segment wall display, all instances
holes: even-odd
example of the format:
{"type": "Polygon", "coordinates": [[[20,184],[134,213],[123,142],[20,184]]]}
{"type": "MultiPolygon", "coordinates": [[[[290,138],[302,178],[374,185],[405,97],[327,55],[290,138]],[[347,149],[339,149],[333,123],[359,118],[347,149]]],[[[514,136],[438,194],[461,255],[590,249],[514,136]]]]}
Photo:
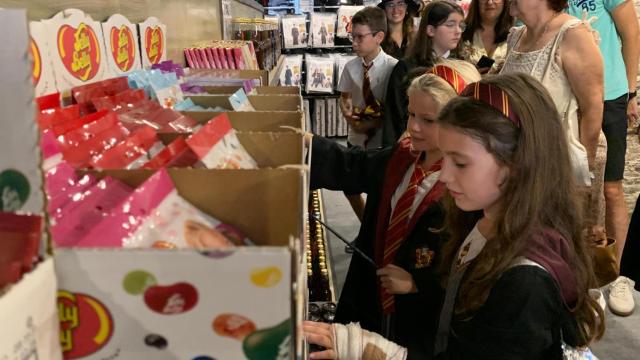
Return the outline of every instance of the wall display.
{"type": "Polygon", "coordinates": [[[282,70],[280,74],[280,86],[297,86],[301,85],[301,83],[303,56],[301,55],[294,55],[290,56],[286,56],[284,59],[282,70]]]}
{"type": "Polygon", "coordinates": [[[149,17],[143,22],[139,24],[140,43],[142,62],[142,66],[146,68],[166,60],[167,56],[167,27],[155,17],[149,17]]]}
{"type": "Polygon", "coordinates": [[[347,62],[357,57],[358,56],[352,55],[348,55],[340,54],[336,56],[336,84],[339,84],[342,73],[347,62]]]}
{"type": "Polygon", "coordinates": [[[306,20],[305,16],[293,16],[289,17],[282,17],[282,29],[284,40],[284,48],[303,48],[309,46],[308,40],[309,38],[307,28],[306,20]]]}
{"type": "Polygon", "coordinates": [[[334,39],[336,23],[336,13],[313,13],[311,16],[311,32],[313,41],[312,43],[313,47],[334,47],[334,39]]]}
{"type": "Polygon", "coordinates": [[[119,14],[113,14],[106,22],[102,23],[102,29],[106,52],[107,63],[112,73],[116,75],[124,75],[134,70],[142,69],[137,27],[133,24],[125,17],[119,14]]]}
{"type": "Polygon", "coordinates": [[[333,93],[334,58],[328,57],[306,56],[306,65],[307,77],[306,92],[333,93]]]}
{"type": "Polygon", "coordinates": [[[53,63],[53,70],[55,75],[57,90],[66,91],[72,87],[94,82],[113,77],[107,65],[101,24],[80,10],[74,9],[67,9],[56,14],[53,18],[42,21],[46,28],[49,50],[53,63]]]}
{"type": "Polygon", "coordinates": [[[54,75],[52,58],[48,41],[46,26],[41,22],[32,21],[29,24],[30,39],[29,50],[33,63],[33,81],[35,88],[36,96],[40,96],[57,92],[56,84],[54,75]]]}
{"type": "Polygon", "coordinates": [[[338,23],[337,27],[336,36],[342,38],[347,38],[351,32],[351,20],[354,14],[363,9],[363,6],[341,6],[338,10],[337,15],[338,23]]]}

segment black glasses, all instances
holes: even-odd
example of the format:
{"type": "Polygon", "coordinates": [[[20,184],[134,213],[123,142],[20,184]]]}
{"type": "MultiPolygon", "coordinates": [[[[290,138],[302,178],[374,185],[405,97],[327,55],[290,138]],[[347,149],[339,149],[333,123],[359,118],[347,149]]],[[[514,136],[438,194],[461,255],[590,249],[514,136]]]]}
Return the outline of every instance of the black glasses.
{"type": "Polygon", "coordinates": [[[368,35],[372,35],[373,36],[379,32],[368,32],[370,33],[358,34],[354,34],[352,33],[348,34],[349,41],[361,43],[368,35]]]}
{"type": "Polygon", "coordinates": [[[403,1],[398,1],[400,2],[389,2],[384,5],[384,8],[387,9],[396,9],[394,8],[402,9],[406,9],[407,7],[407,3],[403,1]]]}

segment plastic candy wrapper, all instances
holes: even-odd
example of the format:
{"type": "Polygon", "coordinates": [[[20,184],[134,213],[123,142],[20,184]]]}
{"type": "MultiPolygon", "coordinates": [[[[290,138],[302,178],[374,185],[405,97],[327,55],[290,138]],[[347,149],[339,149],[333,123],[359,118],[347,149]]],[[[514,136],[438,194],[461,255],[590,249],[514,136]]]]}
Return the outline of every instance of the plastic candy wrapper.
{"type": "Polygon", "coordinates": [[[45,175],[45,187],[48,201],[47,206],[48,213],[52,216],[57,213],[72,201],[73,196],[84,191],[97,183],[97,179],[92,175],[87,174],[81,177],[77,176],[74,169],[66,163],[62,162],[54,168],[48,171],[45,175]]]}
{"type": "Polygon", "coordinates": [[[70,148],[79,146],[82,143],[87,141],[101,132],[105,131],[118,125],[119,121],[115,113],[103,110],[75,120],[73,125],[70,123],[64,127],[56,127],[53,132],[58,135],[57,140],[60,147],[63,152],[70,148]],[[81,125],[76,128],[71,129],[71,127],[76,125],[81,125]],[[66,129],[67,131],[63,133],[66,129]]]}
{"type": "Polygon", "coordinates": [[[196,111],[200,112],[204,111],[211,112],[226,112],[230,110],[217,106],[215,108],[209,107],[206,108],[199,105],[194,104],[190,98],[188,98],[183,101],[177,104],[173,108],[173,110],[181,112],[185,111],[196,112],[196,111]]]}
{"type": "Polygon", "coordinates": [[[255,111],[255,109],[249,100],[244,90],[240,89],[233,94],[229,97],[229,101],[232,106],[234,111],[255,111]]]}
{"type": "Polygon", "coordinates": [[[183,137],[179,137],[169,144],[147,163],[143,165],[143,169],[159,169],[164,167],[168,168],[173,167],[179,168],[192,167],[196,167],[199,161],[197,156],[189,147],[183,137]]]}
{"type": "Polygon", "coordinates": [[[198,156],[207,168],[214,169],[257,169],[258,167],[256,162],[240,143],[226,113],[223,113],[212,119],[196,133],[187,139],[187,142],[191,148],[198,156]]]}
{"type": "Polygon", "coordinates": [[[61,107],[60,94],[59,92],[54,93],[38,97],[35,100],[39,111],[58,108],[61,107]]]}
{"type": "Polygon", "coordinates": [[[97,112],[81,117],[74,118],[68,121],[54,125],[51,129],[56,136],[60,136],[68,133],[75,130],[79,129],[80,132],[84,131],[81,128],[104,117],[109,113],[105,110],[97,112]]]}
{"type": "Polygon", "coordinates": [[[0,255],[0,288],[18,281],[24,273],[31,271],[36,260],[37,262],[42,231],[42,217],[34,215],[20,215],[12,213],[0,212],[0,255]]]}
{"type": "Polygon", "coordinates": [[[58,246],[66,246],[66,244],[73,244],[83,237],[90,229],[104,219],[109,213],[113,209],[121,203],[132,193],[133,189],[119,181],[109,177],[106,177],[87,189],[76,193],[71,196],[71,201],[59,211],[50,216],[51,228],[54,243],[58,246]]]}
{"type": "Polygon", "coordinates": [[[97,133],[86,133],[90,136],[87,140],[69,148],[63,149],[63,157],[73,168],[85,168],[90,165],[90,161],[98,155],[115,146],[121,142],[129,135],[129,131],[118,122],[105,130],[97,133]]]}
{"type": "Polygon", "coordinates": [[[119,77],[115,78],[109,79],[93,83],[75,87],[71,90],[74,102],[80,105],[82,114],[86,114],[97,111],[93,105],[92,101],[94,98],[98,98],[106,96],[112,96],[129,89],[128,81],[126,77],[119,77]]]}
{"type": "Polygon", "coordinates": [[[141,126],[149,126],[160,133],[191,133],[196,131],[199,125],[196,121],[189,117],[171,109],[164,108],[154,101],[144,100],[137,104],[135,108],[129,111],[121,113],[119,117],[123,124],[130,130],[136,129],[141,126]]]}
{"type": "Polygon", "coordinates": [[[170,72],[175,73],[178,78],[184,77],[185,73],[183,68],[181,65],[177,64],[170,60],[166,60],[158,64],[153,64],[151,68],[152,69],[156,69],[162,71],[163,73],[167,73],[170,72]]]}
{"type": "Polygon", "coordinates": [[[90,163],[91,167],[98,169],[137,169],[147,162],[161,150],[164,146],[158,139],[156,135],[156,131],[149,127],[142,127],[131,134],[127,139],[92,159],[90,163]]]}
{"type": "Polygon", "coordinates": [[[179,196],[166,170],[162,169],[147,180],[122,203],[113,210],[110,215],[92,229],[85,237],[74,245],[82,247],[136,247],[181,248],[193,247],[198,248],[225,248],[250,243],[238,232],[227,231],[228,225],[220,226],[221,230],[213,229],[221,223],[199,210],[179,196]],[[225,237],[224,233],[230,234],[230,238],[225,237]]]}
{"type": "Polygon", "coordinates": [[[146,93],[141,89],[129,89],[112,96],[106,96],[92,99],[92,103],[96,110],[110,110],[118,112],[134,108],[138,102],[147,99],[146,93]]]}
{"type": "Polygon", "coordinates": [[[41,110],[37,115],[36,119],[40,130],[43,132],[51,129],[55,127],[59,127],[66,123],[78,118],[80,118],[80,109],[79,105],[73,105],[68,107],[62,108],[49,108],[41,110]]]}
{"type": "Polygon", "coordinates": [[[183,101],[184,97],[181,88],[178,83],[177,77],[175,73],[158,73],[157,72],[150,74],[149,81],[159,103],[164,107],[171,108],[176,104],[183,101]]]}

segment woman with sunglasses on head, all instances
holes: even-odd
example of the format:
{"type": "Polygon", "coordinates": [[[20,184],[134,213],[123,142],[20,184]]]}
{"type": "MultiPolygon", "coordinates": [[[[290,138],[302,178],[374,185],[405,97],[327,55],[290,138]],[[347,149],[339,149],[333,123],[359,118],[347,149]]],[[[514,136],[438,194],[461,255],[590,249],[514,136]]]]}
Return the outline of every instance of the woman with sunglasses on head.
{"type": "MultiPolygon", "coordinates": [[[[600,338],[604,331],[604,312],[587,292],[595,283],[589,251],[582,237],[581,216],[567,143],[557,111],[549,94],[539,82],[526,74],[495,75],[469,85],[460,96],[450,101],[441,111],[437,119],[439,148],[444,156],[439,180],[445,184],[453,201],[447,208],[447,227],[450,237],[445,245],[441,267],[446,290],[439,317],[433,355],[436,360],[558,360],[577,357],[564,357],[567,347],[583,347],[600,338]]],[[[308,342],[323,346],[325,350],[310,354],[310,359],[374,359],[397,360],[413,359],[413,349],[399,346],[352,323],[347,325],[304,322],[303,329],[308,342]]]]}
{"type": "Polygon", "coordinates": [[[490,72],[498,72],[502,65],[507,53],[507,37],[511,28],[514,24],[514,20],[509,11],[509,0],[472,0],[465,20],[467,27],[462,36],[462,43],[460,51],[461,58],[468,61],[477,66],[480,73],[483,74],[490,72]]]}
{"type": "Polygon", "coordinates": [[[377,6],[385,10],[387,21],[387,26],[388,30],[382,43],[383,50],[388,54],[399,60],[404,58],[406,50],[412,40],[414,29],[413,17],[418,13],[418,4],[413,0],[383,0],[377,6]]]}
{"type": "Polygon", "coordinates": [[[399,61],[394,68],[389,79],[385,101],[382,141],[383,146],[392,146],[406,130],[407,124],[407,102],[406,91],[413,77],[423,73],[425,69],[433,66],[441,58],[448,58],[457,48],[465,27],[463,10],[456,4],[448,1],[439,0],[428,3],[421,13],[421,22],[414,39],[405,58],[399,61]]]}

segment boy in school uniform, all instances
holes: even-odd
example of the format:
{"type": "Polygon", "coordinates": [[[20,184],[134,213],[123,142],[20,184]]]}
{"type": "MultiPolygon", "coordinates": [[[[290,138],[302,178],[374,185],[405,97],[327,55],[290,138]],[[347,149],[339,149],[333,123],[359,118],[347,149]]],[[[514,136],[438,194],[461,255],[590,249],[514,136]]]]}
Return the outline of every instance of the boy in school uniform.
{"type": "MultiPolygon", "coordinates": [[[[384,10],[377,7],[366,7],[355,14],[352,19],[352,27],[351,38],[354,51],[358,57],[348,62],[345,66],[337,88],[341,92],[340,105],[343,114],[349,126],[348,141],[348,146],[359,146],[366,149],[379,148],[382,144],[382,118],[383,104],[389,79],[397,60],[383,51],[381,45],[387,31],[387,22],[384,10]]],[[[364,208],[364,200],[360,194],[346,194],[356,215],[361,219],[364,208]]]]}

